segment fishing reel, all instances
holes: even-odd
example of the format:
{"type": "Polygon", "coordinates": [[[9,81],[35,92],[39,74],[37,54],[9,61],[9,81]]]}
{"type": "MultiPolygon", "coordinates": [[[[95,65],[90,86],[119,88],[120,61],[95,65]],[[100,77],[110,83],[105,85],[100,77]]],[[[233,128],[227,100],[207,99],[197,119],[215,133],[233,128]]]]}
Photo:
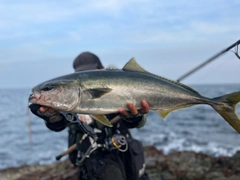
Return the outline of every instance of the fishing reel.
{"type": "Polygon", "coordinates": [[[120,134],[114,134],[113,136],[105,139],[105,148],[110,151],[114,149],[118,149],[119,151],[123,152],[127,151],[128,147],[128,143],[127,142],[126,137],[120,134]]]}
{"type": "Polygon", "coordinates": [[[78,145],[76,145],[80,147],[77,147],[78,151],[77,158],[78,160],[76,164],[78,166],[80,166],[83,161],[91,155],[91,153],[92,153],[99,148],[102,148],[108,151],[111,151],[116,149],[122,152],[124,152],[128,150],[128,146],[127,142],[126,137],[120,134],[114,134],[113,136],[105,139],[105,143],[103,144],[99,144],[95,142],[90,145],[89,146],[85,151],[82,151],[80,150],[82,145],[80,142],[78,145]]]}

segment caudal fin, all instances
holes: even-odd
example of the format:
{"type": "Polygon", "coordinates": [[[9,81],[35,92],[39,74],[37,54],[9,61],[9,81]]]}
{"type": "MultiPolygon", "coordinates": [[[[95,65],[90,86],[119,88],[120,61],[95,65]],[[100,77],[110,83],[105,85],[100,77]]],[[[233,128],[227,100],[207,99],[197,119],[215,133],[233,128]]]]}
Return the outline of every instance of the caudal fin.
{"type": "Polygon", "coordinates": [[[213,101],[218,103],[212,104],[212,105],[215,110],[233,127],[239,134],[240,132],[240,118],[237,116],[236,111],[236,106],[240,101],[240,92],[236,92],[229,94],[219,97],[212,99],[213,101]]]}

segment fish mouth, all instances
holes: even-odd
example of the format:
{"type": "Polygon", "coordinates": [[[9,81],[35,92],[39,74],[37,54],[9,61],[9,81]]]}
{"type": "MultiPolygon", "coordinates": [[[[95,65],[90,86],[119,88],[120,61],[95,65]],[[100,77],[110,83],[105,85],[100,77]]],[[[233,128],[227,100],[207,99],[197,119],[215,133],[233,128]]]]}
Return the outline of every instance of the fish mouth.
{"type": "Polygon", "coordinates": [[[29,98],[29,102],[34,103],[36,103],[39,99],[40,101],[40,99],[42,95],[36,91],[35,91],[31,94],[30,94],[29,98]]]}
{"type": "Polygon", "coordinates": [[[32,103],[36,101],[37,100],[35,96],[33,95],[35,94],[30,94],[29,99],[28,97],[28,101],[32,103]]]}
{"type": "Polygon", "coordinates": [[[29,102],[34,103],[35,103],[39,100],[41,99],[42,95],[41,93],[36,90],[33,90],[29,97],[29,102]]]}

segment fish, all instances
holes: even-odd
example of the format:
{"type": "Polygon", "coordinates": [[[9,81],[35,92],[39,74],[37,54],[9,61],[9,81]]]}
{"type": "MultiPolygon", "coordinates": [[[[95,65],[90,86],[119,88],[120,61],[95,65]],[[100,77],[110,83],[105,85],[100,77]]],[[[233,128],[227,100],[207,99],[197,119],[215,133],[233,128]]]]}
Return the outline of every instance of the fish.
{"type": "Polygon", "coordinates": [[[212,98],[205,97],[201,95],[194,89],[184,84],[152,73],[147,71],[138,64],[134,58],[131,58],[122,69],[110,68],[112,69],[92,70],[76,72],[58,77],[39,84],[32,89],[32,93],[29,97],[29,102],[53,108],[59,111],[84,114],[88,114],[106,126],[112,126],[108,119],[106,119],[105,115],[113,113],[117,113],[119,108],[123,108],[128,111],[127,105],[128,101],[134,104],[139,109],[141,109],[141,100],[146,100],[151,108],[149,109],[156,111],[164,120],[170,112],[181,109],[190,107],[195,105],[204,104],[210,105],[216,111],[240,134],[240,120],[235,111],[236,110],[236,106],[240,101],[240,92],[235,92],[218,97],[212,98]]]}

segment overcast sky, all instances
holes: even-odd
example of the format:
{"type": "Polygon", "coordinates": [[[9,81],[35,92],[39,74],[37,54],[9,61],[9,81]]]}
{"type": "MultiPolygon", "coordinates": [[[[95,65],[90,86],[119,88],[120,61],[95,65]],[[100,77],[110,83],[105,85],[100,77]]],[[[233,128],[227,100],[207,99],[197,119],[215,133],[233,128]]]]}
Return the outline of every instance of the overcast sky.
{"type": "MultiPolygon", "coordinates": [[[[240,18],[239,13],[240,1],[236,0],[208,0],[194,1],[184,0],[174,1],[152,0],[90,0],[86,1],[76,0],[61,1],[57,0],[48,1],[44,0],[39,1],[21,0],[0,0],[0,88],[31,88],[37,84],[61,75],[73,72],[72,61],[78,54],[84,51],[90,51],[99,56],[105,66],[112,65],[122,68],[130,58],[135,57],[138,63],[147,70],[156,74],[175,80],[207,59],[240,39],[240,18]]],[[[232,52],[228,52],[204,68],[185,79],[181,82],[188,85],[194,84],[225,83],[240,83],[240,62],[232,52]]]]}

